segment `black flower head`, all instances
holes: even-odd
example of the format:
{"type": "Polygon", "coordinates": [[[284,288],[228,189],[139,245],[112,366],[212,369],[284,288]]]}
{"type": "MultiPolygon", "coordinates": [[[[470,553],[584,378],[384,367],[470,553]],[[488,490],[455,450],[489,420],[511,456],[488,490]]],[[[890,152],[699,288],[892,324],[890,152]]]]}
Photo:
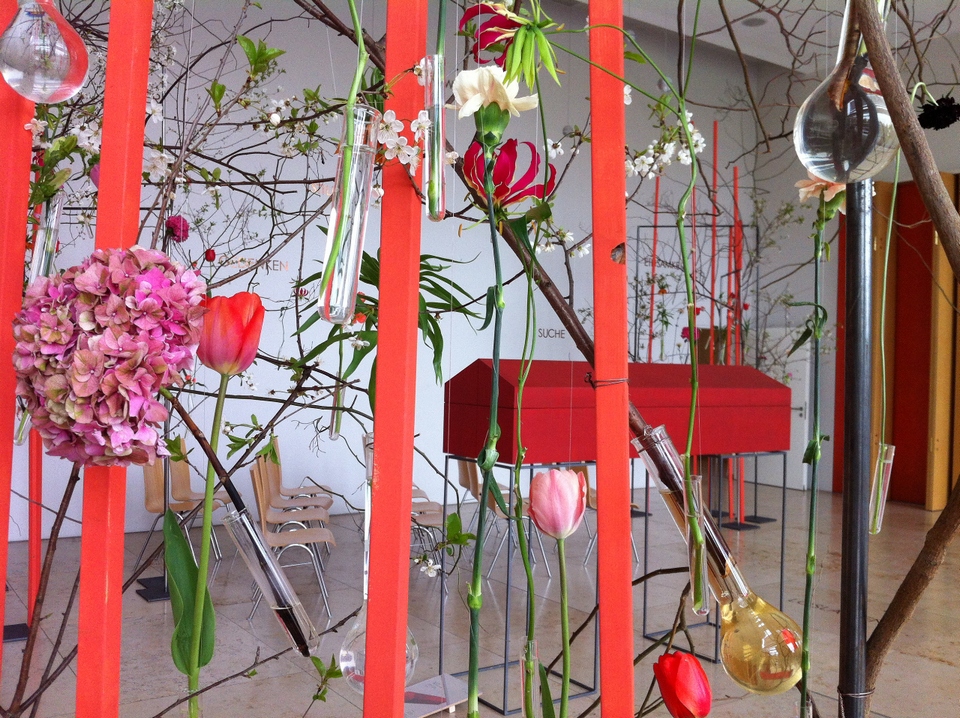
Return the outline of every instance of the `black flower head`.
{"type": "Polygon", "coordinates": [[[949,127],[960,119],[960,108],[955,99],[949,96],[943,96],[937,101],[922,104],[918,117],[921,128],[941,130],[949,127]]]}

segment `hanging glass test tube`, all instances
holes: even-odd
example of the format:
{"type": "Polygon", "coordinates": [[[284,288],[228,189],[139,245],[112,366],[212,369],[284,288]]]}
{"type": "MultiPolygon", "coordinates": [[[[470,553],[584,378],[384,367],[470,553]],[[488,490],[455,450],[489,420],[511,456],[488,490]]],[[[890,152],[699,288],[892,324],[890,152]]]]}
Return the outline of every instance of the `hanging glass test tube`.
{"type": "Polygon", "coordinates": [[[446,145],[444,111],[444,55],[430,55],[424,58],[424,69],[425,105],[431,125],[425,130],[424,145],[424,157],[422,179],[423,193],[426,198],[427,216],[433,221],[442,221],[445,216],[445,187],[446,145]]]}
{"type": "Polygon", "coordinates": [[[37,278],[49,276],[58,240],[59,229],[65,197],[64,192],[60,192],[46,205],[43,221],[35,239],[30,264],[30,270],[28,284],[35,282],[37,278]]]}
{"type": "Polygon", "coordinates": [[[880,442],[875,469],[871,484],[870,507],[870,533],[874,535],[880,533],[889,490],[895,451],[895,446],[880,442]]]}
{"type": "Polygon", "coordinates": [[[322,318],[335,324],[346,324],[353,320],[367,218],[372,190],[374,163],[381,114],[374,108],[359,104],[354,107],[351,115],[344,115],[344,124],[339,153],[337,172],[328,227],[323,276],[320,293],[319,308],[322,318]]]}
{"type": "Polygon", "coordinates": [[[265,542],[259,530],[245,508],[239,511],[232,510],[224,518],[224,524],[261,591],[296,649],[304,656],[310,656],[315,649],[319,648],[320,638],[315,627],[269,546],[265,542]]]}
{"type": "MultiPolygon", "coordinates": [[[[781,693],[793,687],[801,678],[801,629],[791,618],[762,599],[751,590],[712,518],[708,513],[701,511],[706,549],[709,584],[721,608],[721,660],[725,670],[732,680],[751,692],[769,695],[781,693]]],[[[657,484],[674,520],[685,536],[684,479],[683,464],[663,426],[650,430],[642,437],[632,441],[657,484]]]]}

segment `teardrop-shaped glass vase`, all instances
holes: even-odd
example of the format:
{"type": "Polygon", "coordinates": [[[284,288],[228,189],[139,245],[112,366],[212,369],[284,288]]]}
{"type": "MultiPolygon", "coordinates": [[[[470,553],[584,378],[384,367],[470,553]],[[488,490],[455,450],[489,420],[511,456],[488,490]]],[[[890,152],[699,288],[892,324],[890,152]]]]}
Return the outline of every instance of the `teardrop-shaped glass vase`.
{"type": "MultiPolygon", "coordinates": [[[[802,164],[813,174],[827,181],[844,184],[858,182],[876,175],[892,160],[899,145],[890,115],[870,65],[853,0],[847,0],[837,66],[803,103],[796,117],[793,136],[796,152],[802,164]]],[[[890,0],[877,0],[881,16],[885,18],[890,6],[890,0]]]]}
{"type": "Polygon", "coordinates": [[[20,0],[18,10],[12,21],[0,37],[0,73],[13,90],[35,103],[57,103],[68,99],[76,94],[86,81],[89,63],[88,52],[80,36],[60,13],[51,0],[20,0]]]}

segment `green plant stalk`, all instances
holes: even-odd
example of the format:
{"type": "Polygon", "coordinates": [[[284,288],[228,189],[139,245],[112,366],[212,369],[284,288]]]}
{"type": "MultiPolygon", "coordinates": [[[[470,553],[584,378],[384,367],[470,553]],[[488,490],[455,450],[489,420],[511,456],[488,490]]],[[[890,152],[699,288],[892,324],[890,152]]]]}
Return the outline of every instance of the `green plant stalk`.
{"type": "MultiPolygon", "coordinates": [[[[522,422],[517,421],[516,432],[517,460],[513,470],[514,516],[517,526],[518,543],[527,585],[527,594],[526,641],[529,645],[535,638],[535,586],[527,536],[523,529],[523,497],[520,484],[520,477],[526,450],[522,443],[522,422]]],[[[518,415],[522,415],[522,407],[524,388],[532,363],[536,337],[536,311],[532,268],[526,266],[527,294],[524,344],[521,356],[521,368],[518,380],[517,407],[518,415]]],[[[532,657],[525,654],[524,670],[525,676],[523,701],[528,716],[534,716],[534,686],[539,677],[539,669],[532,657]]]]}
{"type": "MultiPolygon", "coordinates": [[[[344,107],[344,145],[340,148],[342,155],[340,178],[349,177],[354,159],[353,143],[355,135],[355,123],[354,110],[363,75],[369,56],[364,44],[362,27],[355,0],[348,0],[358,51],[357,66],[344,107]]],[[[344,217],[346,208],[350,206],[353,192],[352,183],[346,182],[341,185],[340,206],[333,209],[337,212],[335,227],[327,229],[334,232],[330,254],[324,267],[320,288],[321,301],[325,295],[331,279],[332,272],[342,246],[345,228],[344,217]]]]}
{"type": "Polygon", "coordinates": [[[561,614],[562,666],[561,696],[559,718],[567,718],[569,698],[571,665],[569,613],[569,604],[567,572],[565,553],[565,539],[557,539],[559,562],[561,598],[560,606],[561,614]]]}
{"type": "MultiPolygon", "coordinates": [[[[189,665],[188,688],[192,693],[199,689],[199,660],[204,603],[206,599],[209,564],[214,490],[216,475],[213,464],[208,462],[204,499],[197,593],[195,597],[193,627],[189,665]]],[[[221,374],[220,383],[209,442],[212,452],[217,451],[226,393],[230,375],[221,374]]],[[[196,718],[199,714],[199,705],[197,696],[192,696],[189,701],[190,718],[196,718]]]]}
{"type": "MultiPolygon", "coordinates": [[[[684,457],[684,488],[688,510],[686,514],[688,541],[692,543],[693,566],[691,564],[692,604],[695,611],[700,612],[707,606],[707,589],[703,579],[704,573],[701,569],[706,560],[705,539],[696,513],[689,510],[696,506],[692,479],[691,462],[699,392],[699,379],[698,356],[696,350],[696,311],[690,251],[685,228],[686,208],[696,183],[697,175],[697,162],[693,154],[693,142],[686,116],[685,96],[670,86],[667,79],[669,88],[678,101],[678,111],[681,121],[680,126],[691,154],[691,169],[689,182],[678,204],[677,224],[687,305],[687,321],[691,363],[691,398],[684,457]]],[[[699,2],[696,9],[699,14],[699,2]]]]}
{"type": "MultiPolygon", "coordinates": [[[[806,718],[808,701],[809,673],[811,665],[810,652],[810,640],[812,617],[814,581],[816,569],[816,532],[819,488],[819,446],[811,457],[811,478],[806,566],[805,591],[801,648],[801,655],[800,708],[801,718],[806,718]]],[[[816,323],[812,336],[813,344],[812,408],[814,441],[820,444],[820,421],[821,397],[820,398],[821,362],[820,329],[816,323]]],[[[826,202],[821,192],[820,205],[814,238],[814,301],[815,309],[821,305],[821,265],[823,250],[823,236],[826,221],[824,215],[826,202]]]]}
{"type": "Polygon", "coordinates": [[[494,161],[493,148],[484,145],[485,170],[484,185],[495,272],[494,330],[492,357],[492,377],[490,415],[486,444],[479,458],[483,479],[478,510],[478,525],[471,583],[468,598],[470,614],[470,636],[468,678],[468,698],[467,702],[468,718],[479,718],[479,644],[480,612],[482,605],[482,551],[487,499],[493,479],[492,470],[497,458],[496,446],[501,432],[498,422],[499,376],[503,305],[503,287],[501,261],[498,240],[493,178],[494,161]]]}

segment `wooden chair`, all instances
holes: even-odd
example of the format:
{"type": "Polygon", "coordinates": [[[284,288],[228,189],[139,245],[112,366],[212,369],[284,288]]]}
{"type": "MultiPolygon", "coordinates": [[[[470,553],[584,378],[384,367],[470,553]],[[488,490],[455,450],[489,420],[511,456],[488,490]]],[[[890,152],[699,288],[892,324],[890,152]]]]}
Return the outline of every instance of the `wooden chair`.
{"type": "MultiPolygon", "coordinates": [[[[289,548],[300,548],[306,551],[310,558],[309,563],[313,566],[327,614],[332,616],[328,601],[328,594],[323,575],[318,550],[320,545],[335,546],[335,539],[330,529],[315,527],[305,528],[293,526],[299,521],[286,521],[283,530],[274,531],[268,530],[268,521],[272,508],[269,501],[268,482],[256,465],[251,469],[254,491],[262,530],[265,542],[273,549],[279,559],[289,548]]],[[[256,598],[248,619],[252,619],[262,598],[262,594],[258,586],[255,592],[256,598]]],[[[308,562],[296,564],[288,564],[285,568],[304,565],[308,562]]],[[[294,512],[302,515],[306,511],[294,512]]]]}
{"type": "Polygon", "coordinates": [[[315,494],[300,495],[293,497],[284,496],[280,470],[281,466],[267,457],[259,456],[256,460],[256,465],[259,469],[261,477],[269,490],[268,494],[271,507],[283,510],[316,508],[329,509],[333,503],[332,497],[324,492],[315,494]]]}
{"type": "MultiPolygon", "coordinates": [[[[190,467],[187,462],[170,460],[170,494],[176,502],[190,502],[203,501],[205,496],[204,492],[195,492],[192,488],[190,474],[190,467]]],[[[224,507],[231,502],[225,489],[214,493],[214,501],[224,507]]],[[[186,455],[186,445],[184,439],[179,437],[181,454],[186,455]]]]}
{"type": "Polygon", "coordinates": [[[284,498],[313,497],[326,497],[330,502],[323,507],[328,508],[333,504],[332,491],[329,487],[315,483],[309,476],[305,476],[298,487],[289,487],[284,485],[282,479],[282,465],[278,439],[275,435],[271,439],[272,448],[276,461],[269,457],[265,459],[267,466],[272,474],[271,479],[277,488],[277,493],[284,498]],[[305,484],[308,480],[310,483],[305,484]]]}
{"type": "MultiPolygon", "coordinates": [[[[150,530],[134,566],[138,566],[141,560],[158,522],[162,519],[165,509],[168,508],[181,517],[200,505],[200,501],[172,502],[165,502],[163,459],[158,459],[151,465],[142,465],[144,484],[144,501],[146,510],[156,515],[150,530]]],[[[211,532],[211,541],[216,561],[222,560],[222,554],[215,532],[211,532]]],[[[189,530],[192,526],[185,526],[189,544],[189,530]]],[[[190,543],[192,552],[194,547],[190,543]]]]}

